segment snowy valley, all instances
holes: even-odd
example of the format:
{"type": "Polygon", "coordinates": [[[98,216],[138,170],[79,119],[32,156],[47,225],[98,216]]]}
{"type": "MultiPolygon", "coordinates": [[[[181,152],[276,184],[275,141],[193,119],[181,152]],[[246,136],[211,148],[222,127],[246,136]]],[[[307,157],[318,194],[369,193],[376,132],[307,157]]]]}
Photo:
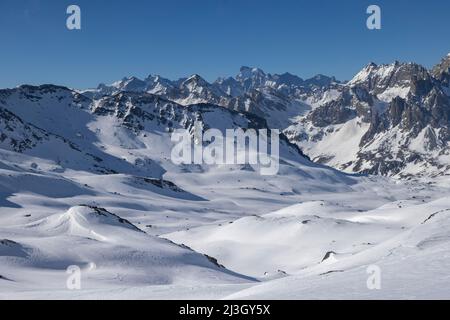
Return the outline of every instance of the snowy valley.
{"type": "Polygon", "coordinates": [[[150,76],[143,80],[132,77],[93,89],[79,90],[54,85],[24,86],[0,90],[0,299],[362,299],[411,299],[450,298],[450,59],[450,54],[431,70],[414,63],[368,64],[348,83],[321,74],[306,80],[291,74],[272,75],[256,68],[242,67],[238,75],[209,83],[198,75],[173,81],[159,76],[150,76]],[[195,135],[196,123],[202,123],[202,129],[277,129],[281,130],[278,175],[264,176],[247,165],[176,165],[171,160],[171,133],[182,128],[195,135]],[[367,287],[368,269],[376,265],[381,271],[381,289],[372,291],[367,287]],[[77,266],[81,273],[81,290],[69,290],[67,269],[77,266]]]}

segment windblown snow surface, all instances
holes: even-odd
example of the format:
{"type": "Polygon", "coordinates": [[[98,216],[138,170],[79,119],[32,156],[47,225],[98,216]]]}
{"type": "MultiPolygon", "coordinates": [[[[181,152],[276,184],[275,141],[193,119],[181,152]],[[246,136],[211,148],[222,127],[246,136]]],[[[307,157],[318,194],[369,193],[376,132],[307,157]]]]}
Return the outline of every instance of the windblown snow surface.
{"type": "Polygon", "coordinates": [[[177,182],[177,186],[126,174],[98,175],[81,171],[60,173],[45,169],[54,165],[40,160],[38,169],[27,167],[38,161],[30,156],[2,151],[0,166],[1,215],[0,220],[0,299],[221,299],[392,298],[450,298],[450,201],[445,183],[396,182],[383,178],[346,176],[335,171],[306,162],[287,165],[278,176],[264,177],[255,172],[230,168],[218,168],[200,173],[184,172],[169,172],[164,177],[177,182]],[[368,278],[367,267],[375,264],[381,269],[381,290],[368,290],[366,283],[368,278]],[[81,290],[67,290],[67,268],[74,265],[81,269],[81,290]]]}

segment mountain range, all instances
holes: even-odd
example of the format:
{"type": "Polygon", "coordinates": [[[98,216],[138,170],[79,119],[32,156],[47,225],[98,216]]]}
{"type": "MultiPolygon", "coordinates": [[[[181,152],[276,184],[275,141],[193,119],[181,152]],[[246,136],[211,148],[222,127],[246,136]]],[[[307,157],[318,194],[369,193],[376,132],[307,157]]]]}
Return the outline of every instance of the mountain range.
{"type": "Polygon", "coordinates": [[[197,74],[174,81],[158,76],[125,78],[110,85],[101,84],[95,89],[74,89],[51,84],[37,86],[25,85],[0,91],[0,298],[153,299],[233,299],[368,298],[448,298],[450,202],[448,195],[450,167],[450,58],[449,54],[431,70],[414,63],[368,64],[352,80],[344,82],[321,74],[307,80],[291,74],[269,74],[257,68],[242,67],[237,77],[219,78],[211,84],[197,74]],[[278,175],[263,176],[251,165],[174,164],[171,160],[173,144],[170,133],[183,128],[194,136],[204,129],[277,129],[281,131],[279,155],[272,155],[279,163],[278,175]],[[383,290],[367,290],[367,268],[374,265],[382,268],[383,290]],[[73,292],[67,288],[68,270],[80,270],[82,290],[73,292]]]}
{"type": "Polygon", "coordinates": [[[450,169],[448,144],[450,137],[449,54],[442,61],[430,70],[416,63],[401,63],[397,61],[391,64],[381,65],[370,63],[348,82],[341,82],[332,77],[320,75],[305,80],[289,73],[279,74],[267,74],[259,68],[242,67],[236,77],[220,78],[210,83],[198,75],[173,81],[157,76],[150,76],[143,80],[133,77],[123,79],[110,85],[100,84],[98,88],[78,92],[93,101],[101,101],[125,92],[137,94],[153,95],[183,106],[199,104],[209,104],[262,118],[270,128],[281,129],[291,142],[299,146],[312,160],[349,173],[365,173],[403,178],[440,176],[448,174],[450,169]]]}

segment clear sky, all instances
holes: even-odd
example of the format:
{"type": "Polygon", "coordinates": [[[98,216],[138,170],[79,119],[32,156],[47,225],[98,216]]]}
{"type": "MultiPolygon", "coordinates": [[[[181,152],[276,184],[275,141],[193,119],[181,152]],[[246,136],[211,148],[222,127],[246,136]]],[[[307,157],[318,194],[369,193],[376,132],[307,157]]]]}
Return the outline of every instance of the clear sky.
{"type": "Polygon", "coordinates": [[[211,81],[220,76],[236,75],[241,65],[260,67],[268,73],[290,72],[305,78],[319,73],[333,75],[342,80],[349,79],[368,62],[389,63],[395,60],[417,62],[430,67],[450,52],[450,0],[444,0],[206,0],[0,0],[0,87],[12,87],[25,83],[33,84],[52,83],[79,88],[93,87],[102,82],[108,83],[132,75],[143,78],[150,74],[158,74],[173,79],[197,73],[211,81]],[[82,11],[82,31],[69,31],[66,27],[66,10],[69,4],[78,4],[82,11]],[[369,4],[378,4],[382,10],[382,30],[371,31],[366,28],[366,10],[369,4]]]}

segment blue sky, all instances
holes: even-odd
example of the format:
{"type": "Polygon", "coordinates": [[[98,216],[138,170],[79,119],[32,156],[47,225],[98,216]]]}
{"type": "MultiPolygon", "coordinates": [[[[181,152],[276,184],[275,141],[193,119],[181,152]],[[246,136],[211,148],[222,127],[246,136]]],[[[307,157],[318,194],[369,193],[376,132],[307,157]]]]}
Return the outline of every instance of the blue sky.
{"type": "Polygon", "coordinates": [[[101,82],[108,83],[130,75],[145,77],[150,74],[159,74],[172,79],[196,73],[211,81],[220,76],[236,75],[241,65],[256,66],[270,73],[290,72],[306,78],[318,73],[333,75],[342,80],[350,78],[368,62],[389,63],[395,60],[417,62],[430,67],[450,52],[450,1],[446,0],[314,0],[160,0],[0,0],[0,7],[0,87],[12,87],[25,83],[33,84],[54,83],[79,88],[92,87],[101,82]],[[366,10],[369,4],[378,4],[382,10],[382,30],[372,32],[366,28],[366,10]],[[82,31],[69,31],[66,27],[66,7],[71,4],[78,4],[82,11],[82,31]]]}

